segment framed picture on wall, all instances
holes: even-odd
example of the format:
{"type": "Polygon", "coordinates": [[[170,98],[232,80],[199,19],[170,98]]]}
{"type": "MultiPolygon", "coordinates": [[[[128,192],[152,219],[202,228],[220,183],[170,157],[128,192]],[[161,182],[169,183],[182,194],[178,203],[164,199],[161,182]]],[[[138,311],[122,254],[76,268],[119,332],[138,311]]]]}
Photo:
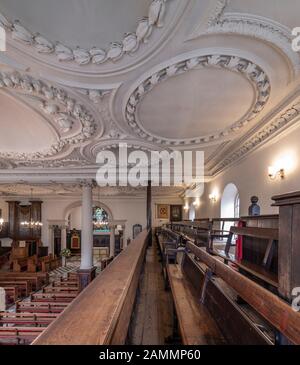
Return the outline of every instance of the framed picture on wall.
{"type": "Polygon", "coordinates": [[[160,219],[169,219],[169,205],[162,204],[158,204],[157,207],[157,218],[160,219]]]}
{"type": "Polygon", "coordinates": [[[183,221],[182,220],[182,205],[171,205],[170,208],[170,221],[175,222],[183,221]]]}

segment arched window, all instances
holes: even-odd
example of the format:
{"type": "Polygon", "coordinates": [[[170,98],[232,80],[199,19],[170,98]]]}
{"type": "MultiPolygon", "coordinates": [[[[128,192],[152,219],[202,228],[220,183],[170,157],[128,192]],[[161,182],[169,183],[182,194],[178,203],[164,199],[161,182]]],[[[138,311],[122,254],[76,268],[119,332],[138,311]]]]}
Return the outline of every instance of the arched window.
{"type": "Polygon", "coordinates": [[[237,193],[235,198],[234,209],[234,218],[239,218],[240,216],[240,198],[239,193],[237,193]]]}
{"type": "Polygon", "coordinates": [[[98,232],[105,232],[109,231],[108,220],[108,213],[102,208],[97,206],[93,208],[93,218],[94,230],[98,232]]]}
{"type": "MultiPolygon", "coordinates": [[[[240,211],[240,199],[238,190],[236,186],[232,183],[229,183],[225,188],[222,195],[221,204],[221,218],[235,218],[239,217],[240,211]]],[[[224,226],[225,230],[229,230],[232,225],[232,222],[226,222],[224,226]]]]}
{"type": "Polygon", "coordinates": [[[193,222],[195,219],[195,213],[196,215],[195,208],[195,207],[192,203],[189,210],[189,220],[193,222]]]}

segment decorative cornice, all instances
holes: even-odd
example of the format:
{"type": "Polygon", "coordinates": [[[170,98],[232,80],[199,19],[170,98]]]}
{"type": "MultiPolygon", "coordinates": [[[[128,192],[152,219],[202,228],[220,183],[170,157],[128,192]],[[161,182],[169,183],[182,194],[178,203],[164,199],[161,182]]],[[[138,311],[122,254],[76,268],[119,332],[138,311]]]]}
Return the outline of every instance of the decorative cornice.
{"type": "Polygon", "coordinates": [[[237,149],[227,157],[220,162],[213,171],[213,175],[216,175],[222,171],[227,167],[233,163],[236,162],[251,152],[276,135],[286,127],[296,121],[300,114],[300,102],[298,102],[289,107],[274,120],[266,125],[261,129],[254,134],[237,149]]]}
{"type": "Polygon", "coordinates": [[[229,0],[218,0],[215,7],[214,11],[210,14],[207,24],[208,27],[210,27],[216,24],[219,20],[223,14],[229,2],[229,0]]]}
{"type": "MultiPolygon", "coordinates": [[[[291,30],[288,28],[277,22],[267,18],[255,15],[242,13],[226,13],[224,16],[223,12],[217,16],[217,17],[210,21],[209,26],[203,34],[209,35],[210,34],[236,34],[256,38],[272,44],[282,51],[288,58],[292,64],[296,75],[300,70],[300,60],[299,53],[293,51],[291,45],[291,30]]],[[[198,34],[199,37],[202,34],[198,34]]],[[[226,4],[224,6],[225,9],[226,4]]]]}
{"type": "Polygon", "coordinates": [[[70,97],[64,89],[49,85],[42,81],[34,78],[28,75],[22,75],[16,72],[11,73],[0,73],[0,88],[7,89],[18,93],[29,98],[37,103],[41,111],[52,118],[56,128],[62,133],[72,132],[70,136],[59,137],[58,142],[46,150],[32,153],[0,152],[0,158],[25,161],[32,160],[39,160],[44,158],[51,157],[62,151],[65,147],[82,143],[87,141],[95,135],[97,131],[97,123],[89,112],[85,108],[85,107],[76,100],[70,97]],[[80,127],[80,131],[74,135],[73,125],[76,121],[80,127]]]}
{"type": "Polygon", "coordinates": [[[245,126],[263,110],[269,98],[271,87],[269,78],[260,66],[244,58],[222,54],[209,54],[209,55],[189,57],[168,65],[153,73],[137,85],[128,99],[124,112],[125,119],[136,135],[148,141],[169,146],[175,146],[195,144],[204,144],[218,140],[231,134],[238,131],[245,126]],[[217,133],[188,139],[182,139],[182,140],[162,138],[151,134],[144,129],[139,122],[137,116],[138,105],[142,100],[154,87],[170,78],[184,73],[194,69],[210,68],[213,67],[239,73],[248,79],[254,87],[256,91],[256,98],[253,108],[248,113],[243,120],[236,122],[228,128],[217,133]]]}
{"type": "Polygon", "coordinates": [[[12,39],[19,41],[24,44],[33,47],[38,53],[47,54],[55,54],[58,60],[62,62],[73,62],[81,66],[91,64],[100,65],[109,62],[116,62],[122,59],[126,54],[131,55],[138,51],[142,43],[147,43],[152,33],[154,28],[160,28],[164,26],[164,18],[167,7],[166,3],[171,0],[152,0],[149,7],[148,16],[139,21],[135,33],[126,33],[122,41],[111,42],[110,46],[106,49],[95,47],[88,50],[81,47],[73,49],[59,42],[50,41],[45,37],[37,33],[32,32],[24,27],[18,20],[13,22],[9,21],[4,15],[0,13],[0,24],[4,27],[11,33],[12,39]]]}

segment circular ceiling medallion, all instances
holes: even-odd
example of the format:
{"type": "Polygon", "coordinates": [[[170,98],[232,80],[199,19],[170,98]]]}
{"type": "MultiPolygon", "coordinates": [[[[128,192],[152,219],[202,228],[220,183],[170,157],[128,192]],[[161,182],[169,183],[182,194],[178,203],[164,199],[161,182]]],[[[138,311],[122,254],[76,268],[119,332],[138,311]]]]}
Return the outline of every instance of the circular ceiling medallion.
{"type": "Polygon", "coordinates": [[[171,146],[207,143],[227,136],[237,131],[249,123],[264,107],[269,99],[271,87],[269,79],[265,72],[256,64],[246,59],[236,56],[215,54],[189,58],[173,63],[151,74],[136,86],[127,101],[125,109],[125,118],[129,126],[134,130],[135,134],[150,142],[171,146]]]}

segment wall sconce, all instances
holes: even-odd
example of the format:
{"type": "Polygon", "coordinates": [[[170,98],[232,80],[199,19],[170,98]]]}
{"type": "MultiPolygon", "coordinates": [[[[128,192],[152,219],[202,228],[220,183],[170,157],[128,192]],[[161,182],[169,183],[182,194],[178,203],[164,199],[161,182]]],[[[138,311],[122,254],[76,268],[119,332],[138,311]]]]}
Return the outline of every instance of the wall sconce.
{"type": "Polygon", "coordinates": [[[279,169],[273,166],[269,166],[268,171],[268,175],[271,180],[275,180],[278,175],[281,179],[284,179],[285,175],[285,170],[282,168],[279,169]]]}
{"type": "Polygon", "coordinates": [[[200,206],[200,200],[198,197],[193,203],[193,204],[196,208],[200,206]]]}
{"type": "Polygon", "coordinates": [[[214,204],[215,203],[217,202],[217,195],[215,193],[211,193],[209,196],[210,201],[214,204]]]}
{"type": "Polygon", "coordinates": [[[2,218],[0,218],[0,233],[2,231],[4,223],[4,219],[2,218]]]}
{"type": "Polygon", "coordinates": [[[187,204],[184,206],[184,210],[187,211],[189,210],[189,205],[187,204]]]}

